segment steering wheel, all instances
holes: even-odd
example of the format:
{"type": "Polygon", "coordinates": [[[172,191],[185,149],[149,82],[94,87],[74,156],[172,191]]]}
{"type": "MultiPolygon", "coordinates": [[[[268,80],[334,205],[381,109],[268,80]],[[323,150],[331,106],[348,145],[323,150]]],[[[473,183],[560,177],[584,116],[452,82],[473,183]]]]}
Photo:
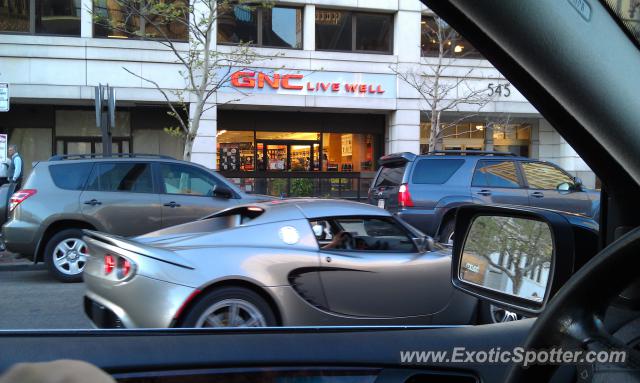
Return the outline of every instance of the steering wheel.
{"type": "MultiPolygon", "coordinates": [[[[625,363],[618,366],[623,369],[598,371],[597,378],[589,377],[592,381],[640,381],[640,351],[634,349],[611,335],[604,326],[603,319],[607,307],[616,300],[620,293],[640,277],[640,228],[636,228],[605,248],[574,274],[549,302],[546,308],[534,323],[524,345],[525,350],[537,350],[559,348],[563,350],[603,351],[612,350],[624,350],[627,354],[625,363]]],[[[525,368],[519,364],[513,366],[506,380],[507,383],[549,381],[559,365],[539,364],[525,368]]]]}

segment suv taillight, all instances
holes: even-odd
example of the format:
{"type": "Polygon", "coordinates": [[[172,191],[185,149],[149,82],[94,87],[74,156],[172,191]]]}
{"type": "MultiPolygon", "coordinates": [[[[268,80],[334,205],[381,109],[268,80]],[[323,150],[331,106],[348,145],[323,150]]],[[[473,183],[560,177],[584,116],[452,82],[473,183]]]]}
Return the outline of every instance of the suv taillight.
{"type": "Polygon", "coordinates": [[[24,189],[16,192],[10,197],[9,204],[9,212],[13,211],[17,206],[28,198],[36,194],[38,190],[32,189],[24,189]]]}
{"type": "Polygon", "coordinates": [[[414,206],[407,184],[403,184],[399,186],[398,195],[398,203],[400,207],[412,207],[414,206]]]}

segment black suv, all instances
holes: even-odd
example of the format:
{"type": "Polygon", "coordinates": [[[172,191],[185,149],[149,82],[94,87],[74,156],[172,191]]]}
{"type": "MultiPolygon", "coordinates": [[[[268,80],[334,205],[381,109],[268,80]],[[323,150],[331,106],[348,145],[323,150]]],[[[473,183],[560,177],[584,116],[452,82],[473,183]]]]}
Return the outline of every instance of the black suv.
{"type": "Polygon", "coordinates": [[[597,221],[600,201],[600,192],[586,189],[579,178],[574,177],[554,164],[501,152],[438,151],[423,155],[404,153],[391,154],[381,157],[379,169],[368,193],[368,202],[397,214],[415,227],[445,243],[452,239],[455,208],[467,203],[521,205],[547,208],[584,215],[597,221]]]}

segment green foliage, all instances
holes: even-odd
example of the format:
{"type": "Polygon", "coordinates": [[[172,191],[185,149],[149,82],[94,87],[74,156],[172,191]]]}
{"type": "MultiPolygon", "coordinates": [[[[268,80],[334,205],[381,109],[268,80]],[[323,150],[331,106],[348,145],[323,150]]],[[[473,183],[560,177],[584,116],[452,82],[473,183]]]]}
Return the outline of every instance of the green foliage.
{"type": "Polygon", "coordinates": [[[272,179],[268,180],[269,184],[268,193],[270,195],[280,197],[280,196],[284,196],[286,195],[287,187],[287,179],[277,178],[279,179],[272,179]]]}
{"type": "Polygon", "coordinates": [[[313,180],[308,178],[297,178],[291,180],[291,196],[300,197],[308,197],[313,196],[313,191],[314,187],[313,180]]]}

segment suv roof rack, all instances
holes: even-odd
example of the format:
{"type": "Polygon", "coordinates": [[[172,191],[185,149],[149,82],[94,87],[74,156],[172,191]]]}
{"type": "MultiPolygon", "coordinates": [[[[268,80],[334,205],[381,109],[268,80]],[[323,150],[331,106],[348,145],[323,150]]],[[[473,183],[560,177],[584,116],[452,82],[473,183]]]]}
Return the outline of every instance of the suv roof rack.
{"type": "Polygon", "coordinates": [[[154,154],[130,153],[117,153],[108,155],[97,153],[91,154],[75,154],[59,155],[55,155],[49,158],[49,161],[74,160],[80,159],[103,158],[147,158],[170,159],[172,160],[176,159],[170,156],[154,154]]]}
{"type": "Polygon", "coordinates": [[[432,151],[427,153],[427,155],[469,155],[473,155],[496,156],[510,156],[517,157],[517,155],[513,153],[509,152],[491,151],[486,151],[464,150],[441,150],[439,151],[432,151]]]}

